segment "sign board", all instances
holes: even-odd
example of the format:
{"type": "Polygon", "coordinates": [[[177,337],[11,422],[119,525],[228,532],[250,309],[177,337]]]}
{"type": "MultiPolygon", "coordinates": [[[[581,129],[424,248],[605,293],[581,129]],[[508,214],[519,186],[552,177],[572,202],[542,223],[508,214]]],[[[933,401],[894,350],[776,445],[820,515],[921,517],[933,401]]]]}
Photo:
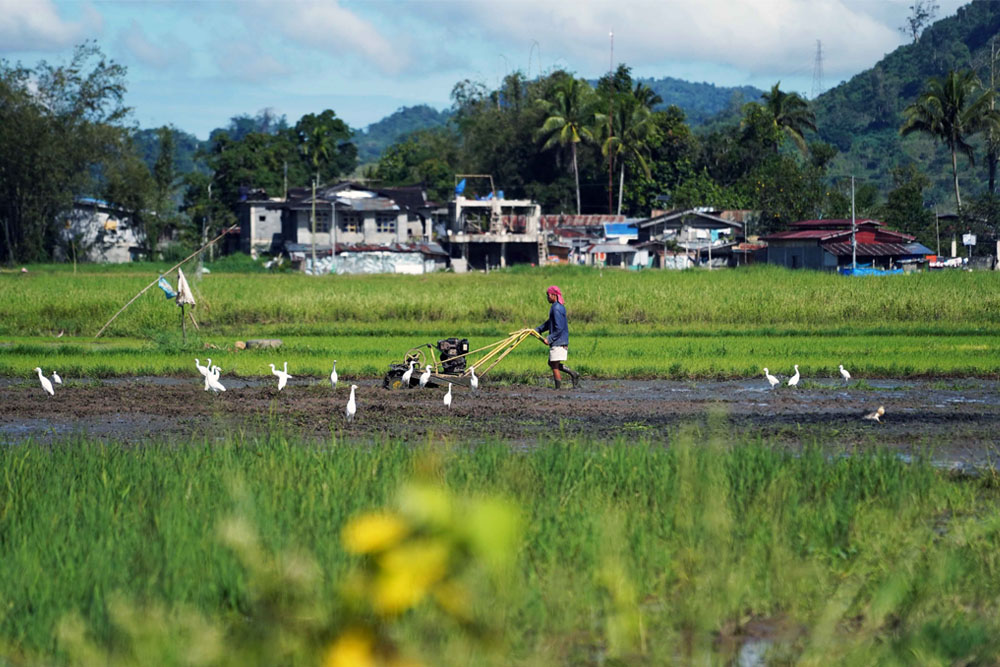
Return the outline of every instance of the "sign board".
{"type": "Polygon", "coordinates": [[[963,234],[963,245],[968,246],[972,246],[976,245],[976,234],[963,234]]]}

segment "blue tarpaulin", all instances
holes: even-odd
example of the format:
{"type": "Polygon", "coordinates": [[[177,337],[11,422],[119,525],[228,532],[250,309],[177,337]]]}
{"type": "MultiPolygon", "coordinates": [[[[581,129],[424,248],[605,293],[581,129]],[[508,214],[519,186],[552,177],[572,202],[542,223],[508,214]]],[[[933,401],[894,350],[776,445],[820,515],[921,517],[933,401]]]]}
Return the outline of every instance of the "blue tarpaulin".
{"type": "Polygon", "coordinates": [[[466,186],[466,179],[463,178],[461,181],[459,181],[455,188],[455,194],[459,194],[463,193],[466,186]]]}

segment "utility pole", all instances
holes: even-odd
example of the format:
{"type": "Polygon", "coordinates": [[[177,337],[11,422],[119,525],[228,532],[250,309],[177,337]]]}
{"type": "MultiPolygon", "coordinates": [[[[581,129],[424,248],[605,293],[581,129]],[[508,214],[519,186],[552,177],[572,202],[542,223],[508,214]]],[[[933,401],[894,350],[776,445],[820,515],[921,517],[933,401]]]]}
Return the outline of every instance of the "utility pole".
{"type": "Polygon", "coordinates": [[[315,178],[312,182],[311,222],[312,260],[312,275],[317,275],[318,267],[317,267],[316,244],[316,182],[315,178]]]}
{"type": "Polygon", "coordinates": [[[608,131],[608,160],[609,168],[608,211],[609,215],[613,213],[613,152],[611,149],[613,134],[613,103],[616,90],[615,86],[613,68],[613,30],[609,32],[610,44],[609,73],[609,83],[610,87],[609,98],[608,131]]]}
{"type": "Polygon", "coordinates": [[[852,234],[851,238],[852,248],[852,274],[857,268],[857,255],[856,226],[855,201],[855,180],[852,174],[851,181],[851,204],[852,226],[852,234]]]}
{"type": "Polygon", "coordinates": [[[942,261],[940,259],[941,254],[940,249],[940,240],[939,219],[937,210],[935,202],[934,209],[935,218],[936,238],[936,252],[938,257],[938,261],[942,261]]]}

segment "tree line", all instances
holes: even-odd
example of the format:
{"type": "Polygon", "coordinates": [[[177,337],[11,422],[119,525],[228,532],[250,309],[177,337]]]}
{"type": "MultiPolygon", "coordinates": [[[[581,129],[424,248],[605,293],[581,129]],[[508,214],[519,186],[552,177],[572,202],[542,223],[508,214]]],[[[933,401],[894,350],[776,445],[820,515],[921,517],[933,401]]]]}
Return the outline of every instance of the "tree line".
{"type": "MultiPolygon", "coordinates": [[[[678,106],[663,107],[659,96],[622,65],[593,84],[560,69],[529,79],[519,71],[506,76],[495,90],[469,79],[455,85],[447,124],[415,132],[391,146],[357,177],[376,186],[424,185],[431,199],[443,203],[452,197],[457,173],[489,173],[508,197],[533,198],[547,212],[649,215],[651,210],[706,206],[756,211],[748,232],[762,235],[800,219],[849,217],[851,210],[850,177],[829,172],[838,148],[818,140],[816,119],[808,101],[776,84],[758,100],[736,106],[716,122],[693,130],[678,106]]],[[[7,262],[47,260],[64,239],[64,221],[77,196],[98,196],[124,210],[144,241],[148,257],[157,257],[159,240],[170,237],[188,249],[234,222],[238,204],[249,196],[280,196],[290,187],[332,182],[357,171],[357,152],[350,129],[331,109],[301,117],[294,125],[275,115],[234,118],[228,127],[214,132],[197,157],[203,168],[180,174],[174,162],[175,131],[167,127],[157,129],[155,157],[138,145],[143,132],[128,124],[123,102],[126,72],[90,43],[78,47],[69,65],[40,64],[31,69],[0,61],[0,257],[7,262]]],[[[899,134],[926,133],[944,142],[951,151],[959,225],[992,234],[1000,212],[992,197],[1000,136],[994,93],[967,70],[928,81],[925,92],[908,108],[899,134]],[[958,186],[959,152],[972,161],[971,135],[986,135],[990,168],[989,192],[963,206],[958,186]]],[[[893,185],[884,201],[875,185],[859,183],[854,198],[858,217],[877,217],[933,247],[937,230],[923,198],[930,181],[914,162],[892,168],[893,185]]]]}

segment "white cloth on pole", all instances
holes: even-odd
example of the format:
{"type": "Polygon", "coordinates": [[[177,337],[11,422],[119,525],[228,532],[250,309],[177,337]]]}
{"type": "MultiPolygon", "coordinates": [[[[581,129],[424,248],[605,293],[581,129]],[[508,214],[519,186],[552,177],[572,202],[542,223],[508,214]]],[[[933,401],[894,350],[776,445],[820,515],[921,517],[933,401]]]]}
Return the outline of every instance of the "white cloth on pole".
{"type": "Polygon", "coordinates": [[[178,306],[187,305],[195,305],[195,301],[187,281],[181,269],[178,269],[178,277],[176,302],[178,306]]]}

